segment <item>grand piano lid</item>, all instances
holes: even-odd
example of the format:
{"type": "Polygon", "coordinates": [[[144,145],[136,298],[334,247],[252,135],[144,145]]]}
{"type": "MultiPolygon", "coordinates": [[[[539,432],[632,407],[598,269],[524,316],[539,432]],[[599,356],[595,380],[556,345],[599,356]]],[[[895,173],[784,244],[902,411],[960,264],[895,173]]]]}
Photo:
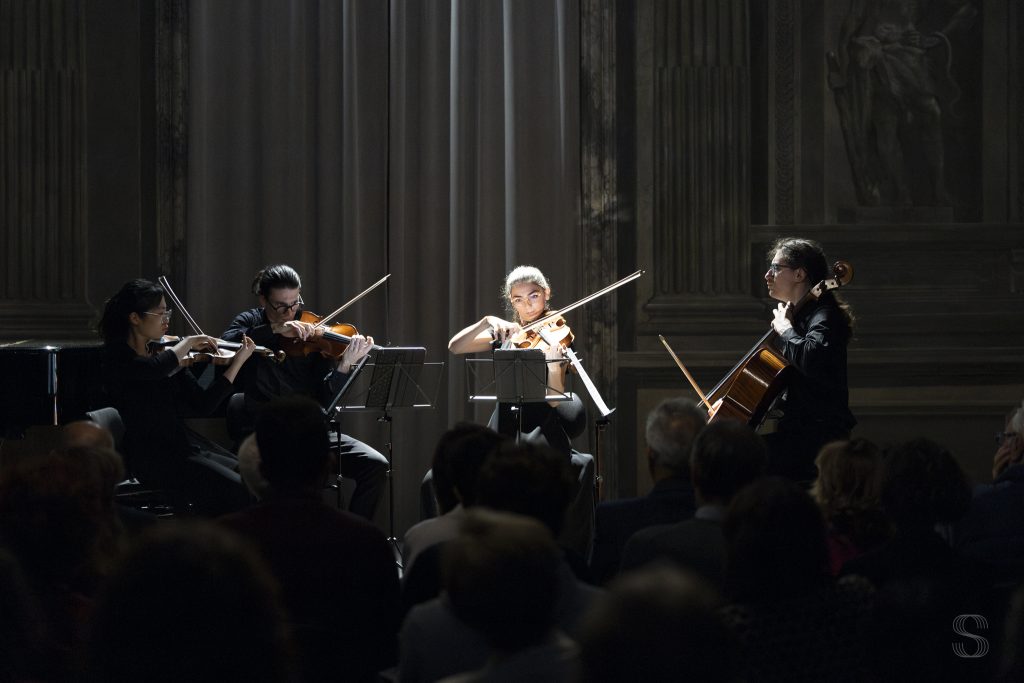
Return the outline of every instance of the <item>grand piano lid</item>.
{"type": "Polygon", "coordinates": [[[42,351],[59,351],[64,348],[73,349],[80,349],[97,348],[102,346],[102,342],[98,340],[80,340],[36,339],[23,339],[6,342],[0,342],[0,353],[7,350],[42,351]]]}

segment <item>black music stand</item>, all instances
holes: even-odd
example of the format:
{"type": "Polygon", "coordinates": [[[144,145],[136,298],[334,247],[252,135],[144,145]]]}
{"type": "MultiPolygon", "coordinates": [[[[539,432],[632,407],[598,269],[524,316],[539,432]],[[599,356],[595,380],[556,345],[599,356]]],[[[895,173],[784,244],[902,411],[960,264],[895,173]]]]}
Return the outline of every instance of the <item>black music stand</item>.
{"type": "MultiPolygon", "coordinates": [[[[344,411],[380,411],[378,421],[387,424],[388,432],[385,454],[388,464],[387,472],[389,507],[389,542],[393,546],[398,566],[402,567],[402,553],[394,528],[393,425],[390,412],[397,408],[433,408],[436,398],[444,363],[424,363],[426,349],[422,347],[384,347],[366,356],[350,375],[347,382],[339,391],[325,411],[327,418],[337,425],[337,413],[344,411]],[[372,355],[373,362],[366,362],[372,355]]],[[[339,463],[339,502],[341,496],[339,463]]]]}
{"type": "MultiPolygon", "coordinates": [[[[560,361],[548,361],[541,349],[500,349],[494,351],[491,359],[467,359],[467,369],[477,364],[489,365],[493,371],[493,379],[484,380],[479,392],[471,388],[468,399],[472,402],[489,401],[511,404],[516,420],[516,442],[522,436],[523,404],[572,400],[568,390],[559,393],[547,384],[547,363],[560,361]]],[[[479,379],[479,373],[468,370],[467,374],[475,380],[479,379]]]]}

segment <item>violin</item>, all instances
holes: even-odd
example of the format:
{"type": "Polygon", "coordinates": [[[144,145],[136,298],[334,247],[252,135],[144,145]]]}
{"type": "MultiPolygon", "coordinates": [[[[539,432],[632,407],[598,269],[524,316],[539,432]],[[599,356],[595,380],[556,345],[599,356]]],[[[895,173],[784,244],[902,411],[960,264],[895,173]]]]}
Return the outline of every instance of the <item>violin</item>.
{"type": "Polygon", "coordinates": [[[550,341],[554,341],[563,347],[568,347],[574,342],[574,336],[564,317],[559,316],[537,328],[526,328],[522,329],[506,341],[502,348],[534,349],[539,348],[543,350],[548,348],[550,341]],[[542,329],[545,334],[540,334],[542,329]]]}
{"type": "MultiPolygon", "coordinates": [[[[281,343],[282,349],[286,356],[300,357],[318,353],[327,358],[339,360],[351,342],[352,337],[359,334],[357,328],[350,323],[322,324],[325,319],[311,312],[303,310],[298,320],[314,325],[314,335],[305,340],[295,337],[283,337],[281,343]]],[[[370,350],[376,350],[381,348],[375,345],[370,350]]]]}
{"type": "MultiPolygon", "coordinates": [[[[354,336],[360,334],[355,326],[347,323],[333,324],[329,325],[326,323],[385,282],[391,275],[387,274],[375,283],[326,316],[319,316],[311,312],[303,310],[297,320],[314,325],[314,336],[305,340],[292,337],[283,337],[282,346],[286,355],[296,357],[317,353],[334,360],[339,360],[354,336]]],[[[381,347],[372,344],[371,350],[378,351],[381,347]]]]}
{"type": "MultiPolygon", "coordinates": [[[[215,338],[218,353],[192,351],[182,360],[181,365],[190,365],[197,362],[211,362],[216,365],[229,364],[233,358],[235,353],[243,344],[236,342],[229,342],[221,339],[215,338]],[[231,353],[219,353],[226,350],[231,353]]],[[[159,276],[158,282],[164,290],[166,295],[181,312],[195,334],[200,335],[205,334],[190,314],[171,286],[168,279],[164,276],[159,276]]],[[[260,355],[277,362],[282,362],[285,356],[283,352],[277,351],[258,345],[253,349],[253,355],[260,355]]],[[[153,343],[159,346],[173,345],[181,341],[181,337],[173,336],[165,336],[153,343]]]]}
{"type": "MultiPolygon", "coordinates": [[[[217,352],[192,350],[180,361],[181,365],[186,367],[198,363],[209,362],[215,365],[227,365],[233,360],[235,353],[243,344],[236,342],[229,342],[215,338],[217,345],[217,352]]],[[[284,351],[277,351],[261,346],[256,346],[253,351],[253,355],[260,355],[276,362],[283,362],[285,355],[284,351]]],[[[172,346],[181,341],[182,337],[165,335],[160,340],[155,340],[151,343],[158,347],[165,347],[172,346]]]]}

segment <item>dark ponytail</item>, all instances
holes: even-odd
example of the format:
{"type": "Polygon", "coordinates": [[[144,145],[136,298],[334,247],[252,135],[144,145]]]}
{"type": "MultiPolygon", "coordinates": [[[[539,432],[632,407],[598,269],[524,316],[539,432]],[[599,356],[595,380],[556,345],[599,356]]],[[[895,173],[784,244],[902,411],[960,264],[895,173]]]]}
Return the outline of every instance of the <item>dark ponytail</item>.
{"type": "Polygon", "coordinates": [[[301,280],[299,274],[290,266],[283,264],[268,265],[257,273],[252,284],[252,293],[267,297],[271,289],[301,289],[301,280]]]}

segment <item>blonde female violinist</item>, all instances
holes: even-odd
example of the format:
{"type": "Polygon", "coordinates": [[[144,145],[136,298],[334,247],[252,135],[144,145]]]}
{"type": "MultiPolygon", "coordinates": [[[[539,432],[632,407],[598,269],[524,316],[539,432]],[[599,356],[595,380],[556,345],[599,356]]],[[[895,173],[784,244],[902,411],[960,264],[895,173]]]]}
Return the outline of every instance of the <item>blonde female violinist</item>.
{"type": "MultiPolygon", "coordinates": [[[[487,426],[504,435],[516,436],[521,426],[523,437],[529,441],[544,443],[565,456],[577,483],[559,540],[561,546],[582,558],[588,555],[593,531],[595,463],[591,455],[574,451],[571,441],[586,429],[586,413],[582,400],[574,393],[569,401],[533,402],[521,404],[522,414],[518,419],[514,414],[512,404],[498,403],[487,426]]],[[[508,340],[521,343],[533,337],[536,333],[525,332],[523,328],[547,315],[552,292],[549,282],[540,270],[531,266],[518,266],[505,277],[502,297],[513,320],[488,315],[457,333],[449,342],[449,350],[456,354],[489,352],[499,348],[508,340]]],[[[548,388],[559,392],[564,392],[566,368],[565,349],[571,342],[571,333],[562,320],[547,327],[547,336],[554,344],[541,344],[548,361],[548,388]]]]}
{"type": "MultiPolygon", "coordinates": [[[[505,278],[502,295],[513,320],[508,320],[489,314],[457,333],[450,341],[448,347],[452,353],[462,354],[486,352],[501,348],[506,342],[511,341],[517,346],[530,340],[530,333],[524,331],[524,327],[550,314],[551,288],[545,275],[537,268],[525,265],[516,267],[505,278]]],[[[539,435],[553,448],[567,455],[571,452],[571,440],[582,432],[586,425],[586,416],[582,401],[571,393],[572,400],[522,404],[522,432],[535,440],[539,435]]],[[[571,343],[571,334],[563,324],[556,326],[555,335],[560,343],[550,345],[541,343],[548,361],[548,387],[554,392],[564,392],[566,363],[564,347],[567,340],[571,343]]],[[[509,437],[515,435],[519,422],[513,414],[511,404],[499,404],[488,426],[509,437]]]]}

